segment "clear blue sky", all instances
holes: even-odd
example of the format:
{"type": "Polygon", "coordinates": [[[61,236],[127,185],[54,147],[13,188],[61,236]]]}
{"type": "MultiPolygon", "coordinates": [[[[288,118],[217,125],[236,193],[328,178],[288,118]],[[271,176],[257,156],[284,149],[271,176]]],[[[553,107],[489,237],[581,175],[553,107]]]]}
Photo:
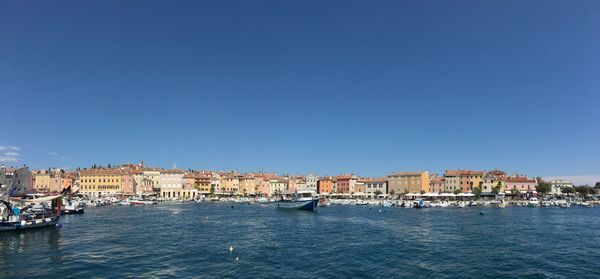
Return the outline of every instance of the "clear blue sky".
{"type": "Polygon", "coordinates": [[[8,164],[27,164],[33,167],[71,167],[144,160],[147,164],[168,167],[175,162],[179,168],[225,169],[328,174],[352,172],[369,177],[402,170],[427,170],[434,172],[458,168],[485,169],[496,168],[538,176],[600,174],[600,1],[142,1],[0,1],[0,110],[4,126],[0,134],[1,158],[8,164]]]}

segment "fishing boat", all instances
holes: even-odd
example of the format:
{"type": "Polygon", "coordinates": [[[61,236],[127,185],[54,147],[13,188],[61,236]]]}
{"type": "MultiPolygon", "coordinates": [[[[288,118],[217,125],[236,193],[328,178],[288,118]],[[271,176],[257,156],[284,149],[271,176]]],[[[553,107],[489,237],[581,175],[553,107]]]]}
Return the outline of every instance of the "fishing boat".
{"type": "Polygon", "coordinates": [[[282,195],[281,199],[277,203],[277,208],[286,209],[292,209],[310,211],[315,211],[320,200],[313,195],[316,194],[312,191],[299,191],[291,194],[286,195],[282,195]]]}
{"type": "Polygon", "coordinates": [[[3,199],[0,211],[1,216],[0,225],[0,231],[15,231],[35,228],[56,226],[61,215],[62,199],[61,195],[49,196],[30,199],[11,199],[11,202],[5,201],[3,199]]]}

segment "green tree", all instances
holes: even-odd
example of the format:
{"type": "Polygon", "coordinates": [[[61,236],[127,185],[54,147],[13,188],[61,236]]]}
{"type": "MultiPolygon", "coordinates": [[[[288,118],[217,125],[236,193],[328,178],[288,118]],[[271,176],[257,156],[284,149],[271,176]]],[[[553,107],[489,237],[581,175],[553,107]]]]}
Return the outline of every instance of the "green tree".
{"type": "Polygon", "coordinates": [[[563,187],[561,190],[561,192],[566,194],[568,195],[572,194],[576,192],[574,187],[563,187]]]}
{"type": "Polygon", "coordinates": [[[425,194],[425,192],[426,191],[422,190],[421,189],[420,194],[425,194]]]}
{"type": "Polygon", "coordinates": [[[474,187],[476,188],[473,188],[472,192],[475,196],[479,198],[482,192],[482,188],[478,187],[474,187]]]}
{"type": "Polygon", "coordinates": [[[374,193],[376,197],[382,194],[383,193],[379,190],[376,190],[374,193]]]}
{"type": "Polygon", "coordinates": [[[456,195],[457,195],[461,193],[461,190],[459,189],[457,189],[452,192],[456,195]]]}
{"type": "Polygon", "coordinates": [[[389,195],[393,197],[395,194],[395,189],[394,191],[393,189],[389,191],[389,195]]]}
{"type": "Polygon", "coordinates": [[[575,186],[575,191],[580,195],[585,196],[589,194],[590,194],[592,188],[588,186],[577,186],[576,188],[575,186]]]}
{"type": "Polygon", "coordinates": [[[213,197],[214,197],[215,193],[215,186],[211,184],[210,191],[210,196],[213,197]]]}
{"type": "Polygon", "coordinates": [[[519,196],[520,194],[520,192],[518,190],[514,189],[512,189],[511,192],[512,195],[515,196],[519,196]]]}
{"type": "Polygon", "coordinates": [[[493,186],[495,187],[492,187],[492,192],[494,195],[498,195],[500,192],[500,190],[501,188],[497,186],[493,186]]]}
{"type": "Polygon", "coordinates": [[[538,184],[536,186],[536,190],[537,192],[543,194],[541,195],[545,195],[551,192],[551,185],[550,183],[545,181],[539,177],[537,179],[538,184]]]}
{"type": "Polygon", "coordinates": [[[593,188],[600,189],[600,182],[596,182],[595,185],[595,187],[593,188]]]}

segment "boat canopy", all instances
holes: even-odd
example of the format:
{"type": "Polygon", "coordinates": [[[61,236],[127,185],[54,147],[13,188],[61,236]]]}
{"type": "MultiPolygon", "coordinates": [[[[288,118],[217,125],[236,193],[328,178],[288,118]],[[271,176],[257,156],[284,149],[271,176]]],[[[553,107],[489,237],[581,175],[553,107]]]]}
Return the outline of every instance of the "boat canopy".
{"type": "Polygon", "coordinates": [[[38,203],[50,201],[57,199],[62,198],[62,195],[53,195],[51,196],[46,196],[37,198],[29,199],[11,199],[11,201],[17,202],[34,203],[38,203]]]}
{"type": "Polygon", "coordinates": [[[298,191],[295,193],[302,194],[308,193],[312,194],[316,194],[316,192],[311,190],[300,190],[302,191],[298,191]]]}
{"type": "Polygon", "coordinates": [[[357,193],[353,193],[352,196],[372,196],[375,194],[371,193],[367,193],[359,192],[355,192],[357,193]]]}

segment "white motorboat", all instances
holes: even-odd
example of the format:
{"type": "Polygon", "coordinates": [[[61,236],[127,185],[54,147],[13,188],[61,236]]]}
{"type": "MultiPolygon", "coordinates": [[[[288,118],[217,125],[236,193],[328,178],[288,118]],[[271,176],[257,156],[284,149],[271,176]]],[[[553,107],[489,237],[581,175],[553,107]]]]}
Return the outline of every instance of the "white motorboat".
{"type": "Polygon", "coordinates": [[[527,203],[527,207],[539,207],[540,205],[540,203],[538,199],[534,197],[532,197],[532,199],[531,197],[527,203]]]}

